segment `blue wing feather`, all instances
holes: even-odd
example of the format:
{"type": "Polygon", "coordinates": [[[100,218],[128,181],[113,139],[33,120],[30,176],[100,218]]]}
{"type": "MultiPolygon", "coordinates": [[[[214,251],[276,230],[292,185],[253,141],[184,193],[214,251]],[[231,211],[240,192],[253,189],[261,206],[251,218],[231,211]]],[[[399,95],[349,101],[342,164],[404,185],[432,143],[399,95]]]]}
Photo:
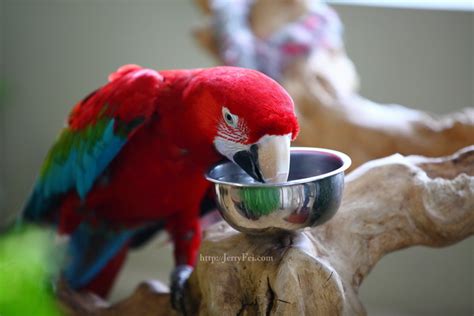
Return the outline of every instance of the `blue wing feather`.
{"type": "MultiPolygon", "coordinates": [[[[49,152],[36,184],[23,212],[23,218],[29,220],[47,220],[51,218],[56,221],[59,216],[56,212],[66,193],[75,191],[81,199],[85,199],[97,180],[115,158],[136,130],[148,119],[152,117],[157,107],[156,99],[164,78],[155,71],[134,66],[128,66],[118,70],[112,77],[109,83],[90,95],[73,109],[69,119],[69,127],[64,129],[59,138],[49,152]]],[[[88,284],[128,242],[136,231],[131,229],[112,230],[104,225],[94,226],[85,221],[73,228],[69,245],[70,257],[71,261],[64,273],[73,288],[80,288],[88,284]]]]}
{"type": "MultiPolygon", "coordinates": [[[[24,210],[24,217],[31,220],[35,220],[39,219],[49,211],[52,205],[47,201],[56,196],[67,192],[72,189],[76,190],[80,198],[84,199],[93,186],[95,181],[104,171],[109,164],[115,157],[125,144],[127,139],[122,136],[114,134],[114,129],[115,119],[109,119],[104,128],[97,127],[101,130],[95,139],[89,139],[80,134],[60,136],[73,143],[67,145],[69,152],[64,160],[60,159],[59,149],[53,148],[50,154],[53,155],[45,172],[40,176],[34,189],[33,193],[24,210]],[[88,142],[96,141],[92,145],[88,142]]],[[[61,138],[57,142],[61,144],[61,138]]]]}
{"type": "Polygon", "coordinates": [[[164,81],[162,76],[156,71],[139,67],[135,65],[128,65],[121,68],[109,77],[111,81],[76,105],[69,117],[69,127],[64,129],[58,140],[49,152],[31,196],[25,207],[23,215],[28,219],[38,220],[49,216],[45,215],[56,210],[61,196],[75,190],[81,199],[85,199],[97,179],[117,155],[136,130],[148,119],[152,117],[157,107],[157,97],[164,81]]]}

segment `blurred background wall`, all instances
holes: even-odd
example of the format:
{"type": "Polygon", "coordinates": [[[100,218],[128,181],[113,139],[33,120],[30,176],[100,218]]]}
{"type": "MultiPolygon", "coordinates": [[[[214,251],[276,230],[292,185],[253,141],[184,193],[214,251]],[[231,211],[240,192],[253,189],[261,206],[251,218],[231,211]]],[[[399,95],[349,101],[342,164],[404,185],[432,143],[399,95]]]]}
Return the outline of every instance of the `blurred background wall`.
{"type": "MultiPolygon", "coordinates": [[[[0,0],[0,215],[5,214],[6,200],[5,193],[1,182],[5,180],[4,169],[5,171],[4,152],[4,145],[6,133],[5,128],[4,120],[5,118],[3,113],[4,103],[4,95],[2,92],[2,86],[4,86],[4,69],[3,46],[3,35],[4,31],[3,20],[4,22],[3,13],[3,0],[0,0]]],[[[2,220],[0,220],[0,227],[2,227],[2,220]]]]}
{"type": "MultiPolygon", "coordinates": [[[[200,21],[199,13],[190,0],[0,0],[0,79],[5,81],[7,94],[0,106],[0,226],[18,210],[27,196],[46,152],[60,129],[71,106],[91,91],[105,82],[107,74],[126,63],[135,63],[158,69],[204,67],[213,65],[213,60],[196,46],[191,36],[191,27],[200,21]]],[[[363,95],[379,102],[398,103],[436,113],[446,113],[465,107],[472,107],[474,102],[474,47],[474,12],[437,11],[347,6],[335,6],[346,27],[346,41],[348,53],[355,63],[361,78],[363,95]]],[[[456,245],[442,249],[430,249],[419,247],[398,252],[383,259],[362,286],[361,295],[371,315],[472,315],[474,311],[474,237],[456,245]]],[[[161,236],[144,250],[131,256],[113,294],[116,299],[129,292],[139,280],[156,277],[166,281],[172,266],[171,249],[165,236],[161,236]]]]}

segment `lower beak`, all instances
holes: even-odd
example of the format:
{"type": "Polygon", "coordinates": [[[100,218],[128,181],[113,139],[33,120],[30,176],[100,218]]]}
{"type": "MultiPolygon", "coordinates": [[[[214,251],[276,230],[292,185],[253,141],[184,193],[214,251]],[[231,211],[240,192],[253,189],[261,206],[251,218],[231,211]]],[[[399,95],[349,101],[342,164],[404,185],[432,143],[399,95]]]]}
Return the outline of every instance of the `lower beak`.
{"type": "Polygon", "coordinates": [[[289,172],[290,154],[290,144],[291,136],[289,135],[277,136],[265,136],[256,143],[251,146],[249,150],[238,151],[233,157],[234,162],[255,179],[261,182],[270,183],[278,183],[287,181],[289,172]]]}

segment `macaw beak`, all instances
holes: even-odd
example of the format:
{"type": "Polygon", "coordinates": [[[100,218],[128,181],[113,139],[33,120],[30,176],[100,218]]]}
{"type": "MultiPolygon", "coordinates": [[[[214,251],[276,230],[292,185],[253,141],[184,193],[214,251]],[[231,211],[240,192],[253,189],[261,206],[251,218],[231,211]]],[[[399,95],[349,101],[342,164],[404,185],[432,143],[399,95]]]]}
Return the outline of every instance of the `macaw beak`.
{"type": "Polygon", "coordinates": [[[256,143],[250,146],[249,150],[238,151],[233,157],[234,162],[255,179],[261,182],[268,183],[277,183],[286,182],[289,174],[290,154],[290,146],[291,134],[280,136],[265,136],[256,143]]]}

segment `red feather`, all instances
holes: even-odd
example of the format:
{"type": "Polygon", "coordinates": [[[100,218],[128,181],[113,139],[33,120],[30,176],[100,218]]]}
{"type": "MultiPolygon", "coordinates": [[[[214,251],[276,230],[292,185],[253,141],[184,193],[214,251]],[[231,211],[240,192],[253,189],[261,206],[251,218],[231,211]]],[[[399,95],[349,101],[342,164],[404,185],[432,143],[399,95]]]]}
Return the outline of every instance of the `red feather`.
{"type": "MultiPolygon", "coordinates": [[[[221,117],[221,108],[223,104],[244,120],[249,131],[247,142],[254,142],[265,134],[280,135],[291,133],[296,138],[298,128],[291,98],[277,83],[260,73],[250,70],[228,67],[220,67],[208,69],[167,71],[158,72],[128,64],[109,76],[110,82],[92,94],[73,108],[69,120],[70,128],[76,130],[84,128],[96,121],[103,114],[127,123],[141,116],[145,121],[128,136],[129,140],[101,176],[97,180],[84,201],[80,200],[75,191],[71,191],[63,200],[60,210],[60,230],[65,233],[71,233],[81,221],[99,219],[117,227],[133,227],[158,220],[166,220],[168,229],[175,243],[175,257],[178,264],[194,264],[200,242],[199,205],[211,185],[203,177],[208,168],[222,158],[214,148],[213,141],[216,134],[218,121],[221,117]]],[[[125,249],[110,265],[110,271],[104,271],[106,276],[100,276],[88,287],[104,294],[111,285],[114,275],[125,255],[125,249]]]]}

